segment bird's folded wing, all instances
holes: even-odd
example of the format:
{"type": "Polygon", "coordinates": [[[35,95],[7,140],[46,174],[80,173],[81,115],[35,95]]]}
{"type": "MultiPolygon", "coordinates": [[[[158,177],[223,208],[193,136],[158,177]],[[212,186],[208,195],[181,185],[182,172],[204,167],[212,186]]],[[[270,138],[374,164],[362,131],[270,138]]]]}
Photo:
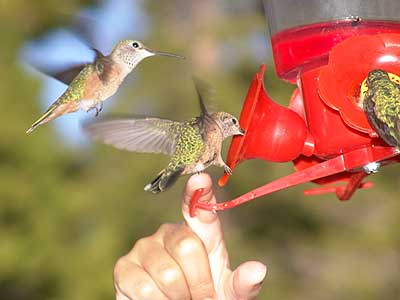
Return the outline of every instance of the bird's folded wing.
{"type": "Polygon", "coordinates": [[[69,85],[78,75],[87,64],[79,64],[81,65],[76,65],[63,70],[60,70],[56,72],[53,72],[41,70],[41,71],[47,75],[52,77],[62,82],[67,85],[69,85]]]}
{"type": "Polygon", "coordinates": [[[105,56],[101,56],[97,55],[97,59],[95,61],[94,65],[97,73],[99,77],[103,82],[107,82],[111,81],[113,75],[113,62],[109,57],[105,56]]]}
{"type": "Polygon", "coordinates": [[[87,124],[83,126],[84,130],[93,138],[102,141],[106,144],[112,145],[117,148],[135,152],[158,153],[163,153],[169,155],[174,153],[176,144],[179,137],[180,127],[182,123],[173,121],[155,118],[138,118],[134,119],[119,119],[99,121],[87,124]]]}

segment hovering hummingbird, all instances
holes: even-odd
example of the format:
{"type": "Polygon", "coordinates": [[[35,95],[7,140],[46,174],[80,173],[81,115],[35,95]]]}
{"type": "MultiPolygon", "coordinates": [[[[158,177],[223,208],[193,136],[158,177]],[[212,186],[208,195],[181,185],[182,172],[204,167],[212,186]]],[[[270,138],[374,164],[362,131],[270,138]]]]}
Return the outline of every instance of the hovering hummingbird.
{"type": "Polygon", "coordinates": [[[143,118],[121,119],[99,121],[87,124],[84,129],[92,138],[100,140],[117,148],[135,152],[162,153],[172,156],[169,163],[156,177],[153,181],[145,186],[144,190],[155,194],[163,191],[172,185],[181,175],[201,172],[211,165],[222,166],[231,175],[231,170],[221,156],[222,141],[232,135],[244,135],[244,131],[235,117],[225,112],[209,113],[204,104],[198,81],[195,81],[196,89],[200,104],[201,116],[182,122],[149,117],[143,118]]]}
{"type": "Polygon", "coordinates": [[[398,147],[400,146],[400,85],[390,80],[388,73],[383,70],[377,69],[369,72],[366,83],[367,83],[368,89],[363,101],[363,107],[370,124],[381,138],[388,144],[391,146],[398,147]]]}
{"type": "Polygon", "coordinates": [[[148,57],[156,55],[184,58],[178,55],[155,51],[143,45],[141,42],[133,40],[121,40],[113,49],[109,55],[102,54],[99,50],[92,48],[96,55],[95,60],[91,63],[79,65],[60,72],[56,74],[48,74],[68,85],[67,89],[27,131],[26,133],[31,133],[35,128],[56,118],[64,114],[71,113],[81,109],[88,112],[94,109],[96,112],[96,117],[100,113],[103,107],[103,101],[115,94],[121,84],[127,75],[137,66],[139,62],[148,57]]]}

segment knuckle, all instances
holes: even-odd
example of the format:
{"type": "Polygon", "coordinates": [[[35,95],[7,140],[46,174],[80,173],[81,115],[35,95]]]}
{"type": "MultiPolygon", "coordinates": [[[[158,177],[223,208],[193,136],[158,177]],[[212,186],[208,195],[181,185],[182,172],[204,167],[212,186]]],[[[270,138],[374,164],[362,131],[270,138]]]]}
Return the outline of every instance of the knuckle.
{"type": "Polygon", "coordinates": [[[163,283],[163,284],[168,285],[166,286],[172,285],[180,280],[180,274],[181,274],[180,270],[176,267],[168,265],[164,265],[166,266],[160,266],[159,270],[158,271],[160,278],[163,283]]]}
{"type": "Polygon", "coordinates": [[[151,241],[152,240],[148,237],[144,237],[136,241],[136,242],[131,252],[138,252],[146,248],[146,247],[151,241]]]}
{"type": "Polygon", "coordinates": [[[154,294],[155,290],[153,283],[147,280],[143,279],[136,279],[136,281],[128,280],[127,278],[123,278],[121,281],[116,284],[118,290],[127,295],[131,295],[139,298],[140,299],[149,299],[148,297],[154,294]]]}
{"type": "Polygon", "coordinates": [[[127,256],[123,256],[119,258],[115,264],[113,273],[114,275],[114,281],[118,281],[119,278],[121,273],[125,269],[128,262],[128,259],[125,257],[127,256]]]}
{"type": "Polygon", "coordinates": [[[145,281],[141,281],[136,284],[137,294],[139,299],[150,299],[152,298],[149,298],[153,296],[155,292],[155,288],[153,284],[151,282],[145,281]]]}
{"type": "Polygon", "coordinates": [[[122,277],[117,278],[115,282],[116,289],[124,293],[127,293],[132,289],[130,284],[131,282],[126,277],[120,276],[122,277]]]}
{"type": "MultiPolygon", "coordinates": [[[[128,274],[123,270],[115,275],[114,284],[116,288],[117,292],[121,292],[125,295],[139,297],[139,299],[149,299],[148,297],[154,294],[156,289],[153,282],[148,278],[144,277],[139,273],[132,272],[128,274]]],[[[126,268],[127,266],[126,262],[122,260],[122,268],[126,268]]]]}
{"type": "Polygon", "coordinates": [[[179,237],[176,241],[176,250],[180,256],[185,256],[188,254],[192,253],[202,247],[202,243],[201,241],[196,235],[192,234],[184,234],[183,236],[179,237]]]}

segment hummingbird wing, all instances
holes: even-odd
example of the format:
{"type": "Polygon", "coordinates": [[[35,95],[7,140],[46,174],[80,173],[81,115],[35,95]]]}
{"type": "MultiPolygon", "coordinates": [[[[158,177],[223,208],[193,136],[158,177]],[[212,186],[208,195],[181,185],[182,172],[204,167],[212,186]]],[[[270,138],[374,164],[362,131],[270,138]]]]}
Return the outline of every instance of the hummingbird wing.
{"type": "Polygon", "coordinates": [[[209,83],[197,77],[193,77],[193,79],[198,98],[201,111],[200,117],[196,119],[197,126],[198,126],[203,139],[206,139],[207,131],[213,128],[217,125],[206,108],[204,99],[210,99],[214,93],[213,89],[209,83]]]}
{"type": "Polygon", "coordinates": [[[97,56],[95,61],[94,64],[96,71],[98,75],[101,80],[102,81],[106,83],[110,81],[113,75],[112,68],[113,70],[112,65],[115,63],[107,56],[101,55],[103,56],[97,56]]]}
{"type": "Polygon", "coordinates": [[[82,70],[87,64],[79,64],[64,70],[59,71],[55,73],[46,72],[42,72],[47,75],[52,77],[64,83],[64,84],[69,85],[73,80],[82,70]]]}
{"type": "Polygon", "coordinates": [[[106,120],[94,122],[84,125],[83,128],[93,139],[100,140],[107,144],[112,145],[116,148],[134,152],[155,153],[163,153],[169,155],[173,155],[181,131],[182,123],[174,121],[156,118],[137,118],[133,119],[124,119],[106,120]]]}
{"type": "Polygon", "coordinates": [[[212,98],[213,90],[209,83],[199,78],[194,76],[193,80],[197,94],[202,116],[206,115],[210,115],[205,105],[205,103],[204,99],[211,98],[212,98]]]}
{"type": "MultiPolygon", "coordinates": [[[[38,66],[34,66],[37,70],[64,83],[64,84],[69,85],[78,75],[89,63],[84,63],[75,65],[71,66],[68,66],[67,68],[56,70],[50,70],[45,67],[38,66]]],[[[108,58],[101,53],[98,49],[92,48],[91,48],[95,53],[96,55],[95,62],[100,61],[102,65],[106,65],[106,62],[103,62],[103,60],[109,60],[108,58]]]]}

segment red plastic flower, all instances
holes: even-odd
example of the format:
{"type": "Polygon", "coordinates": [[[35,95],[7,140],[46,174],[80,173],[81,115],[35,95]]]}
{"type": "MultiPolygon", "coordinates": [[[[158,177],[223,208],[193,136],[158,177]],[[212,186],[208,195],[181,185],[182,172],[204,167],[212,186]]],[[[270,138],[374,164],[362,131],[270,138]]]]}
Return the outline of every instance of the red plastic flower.
{"type": "Polygon", "coordinates": [[[371,70],[376,69],[382,69],[394,74],[400,75],[400,34],[393,34],[388,34],[366,35],[354,36],[340,43],[332,49],[329,55],[329,64],[321,68],[319,79],[319,93],[322,100],[330,107],[338,111],[346,124],[355,129],[369,134],[376,137],[376,134],[369,124],[366,116],[360,104],[360,88],[363,81],[371,70]]]}

